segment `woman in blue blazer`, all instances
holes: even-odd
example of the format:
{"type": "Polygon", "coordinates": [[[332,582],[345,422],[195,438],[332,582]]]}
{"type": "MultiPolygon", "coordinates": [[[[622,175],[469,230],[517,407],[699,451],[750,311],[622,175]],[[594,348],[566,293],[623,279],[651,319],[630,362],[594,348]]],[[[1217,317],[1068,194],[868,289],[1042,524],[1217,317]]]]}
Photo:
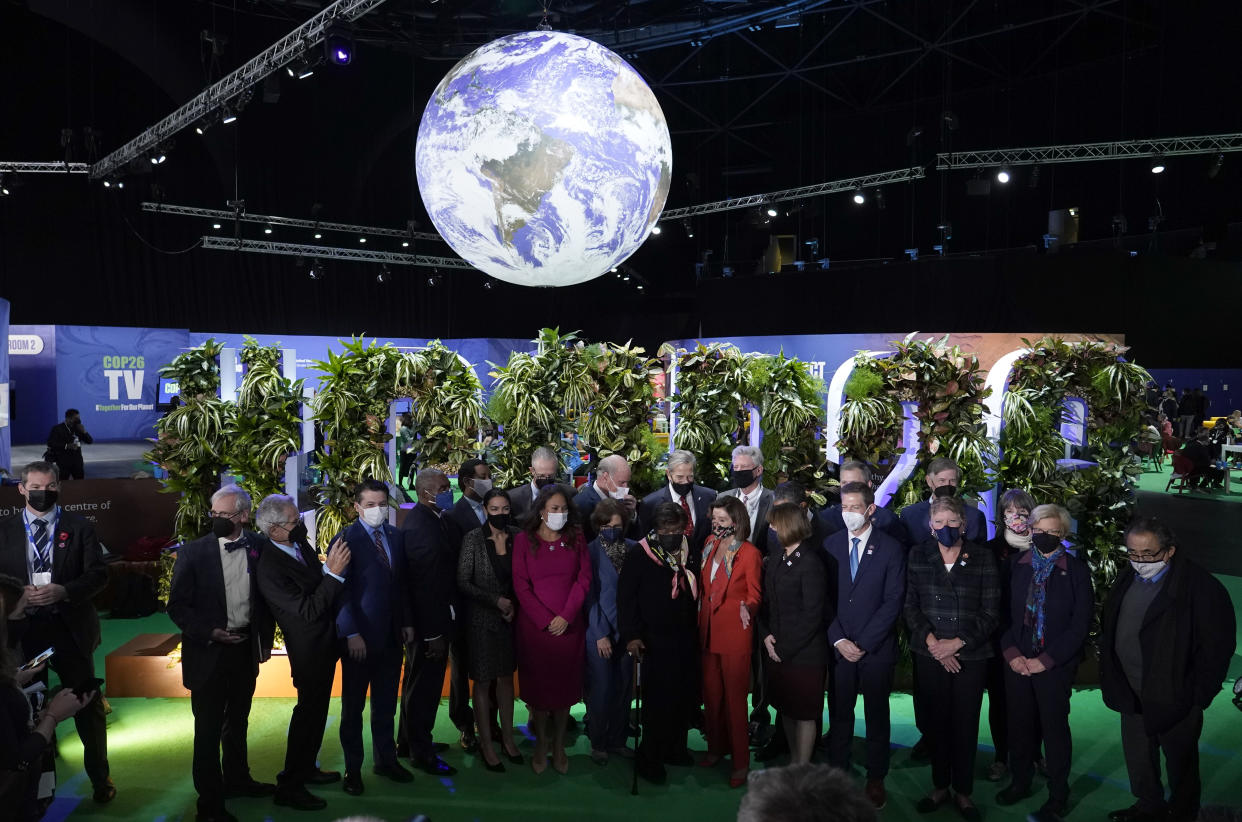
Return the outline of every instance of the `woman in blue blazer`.
{"type": "Polygon", "coordinates": [[[591,513],[591,527],[598,535],[588,546],[592,570],[591,584],[585,605],[587,611],[586,652],[587,679],[586,700],[592,761],[605,765],[611,752],[627,757],[633,755],[625,745],[632,678],[632,665],[620,644],[616,600],[619,572],[626,556],[638,543],[624,537],[629,511],[615,499],[601,499],[591,513]]]}
{"type": "Polygon", "coordinates": [[[1000,641],[1001,653],[1007,664],[1006,681],[1009,720],[1012,784],[997,795],[998,804],[1011,805],[1029,797],[1041,733],[1046,747],[1049,799],[1038,811],[1038,816],[1062,816],[1066,812],[1072,743],[1069,722],[1071,689],[1089,630],[1094,604],[1089,566],[1066,551],[1063,542],[1070,534],[1071,522],[1068,510],[1058,505],[1040,505],[1030,513],[1032,548],[1012,560],[1008,582],[1010,608],[1008,626],[1000,641]]]}

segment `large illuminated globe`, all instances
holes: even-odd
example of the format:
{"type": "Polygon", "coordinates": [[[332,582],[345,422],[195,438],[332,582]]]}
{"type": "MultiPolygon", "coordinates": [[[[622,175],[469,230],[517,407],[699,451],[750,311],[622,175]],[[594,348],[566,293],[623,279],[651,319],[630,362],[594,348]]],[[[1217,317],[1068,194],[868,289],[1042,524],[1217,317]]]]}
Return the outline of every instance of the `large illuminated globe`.
{"type": "Polygon", "coordinates": [[[419,190],[432,222],[452,248],[475,267],[501,280],[531,286],[561,286],[591,280],[628,258],[648,236],[664,206],[671,179],[671,143],[663,113],[653,93],[638,74],[620,57],[593,41],[560,32],[538,31],[502,37],[465,56],[440,82],[423,115],[417,137],[416,168],[419,190]]]}

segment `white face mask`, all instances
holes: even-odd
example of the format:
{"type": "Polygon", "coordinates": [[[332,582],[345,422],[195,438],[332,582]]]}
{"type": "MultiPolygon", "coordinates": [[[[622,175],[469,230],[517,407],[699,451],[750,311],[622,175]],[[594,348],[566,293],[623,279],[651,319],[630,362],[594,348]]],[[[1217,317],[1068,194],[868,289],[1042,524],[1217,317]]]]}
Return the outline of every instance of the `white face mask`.
{"type": "Polygon", "coordinates": [[[1144,579],[1150,581],[1169,565],[1166,560],[1151,562],[1140,562],[1131,560],[1130,563],[1136,574],[1144,579]]]}
{"type": "Polygon", "coordinates": [[[610,492],[610,496],[614,499],[619,500],[625,500],[629,495],[629,491],[628,487],[622,486],[618,486],[616,490],[610,492]]]}
{"type": "Polygon", "coordinates": [[[472,481],[473,490],[481,497],[493,488],[493,482],[489,479],[474,478],[472,481]]]}
{"type": "Polygon", "coordinates": [[[378,528],[388,520],[388,505],[382,505],[380,506],[363,509],[361,516],[364,523],[373,528],[378,528]]]}
{"type": "Polygon", "coordinates": [[[844,523],[847,529],[852,532],[859,530],[864,527],[867,521],[865,514],[857,512],[846,511],[842,511],[841,515],[844,523]]]}
{"type": "Polygon", "coordinates": [[[568,514],[563,512],[549,512],[545,521],[548,528],[553,531],[559,532],[566,526],[568,518],[568,514]]]}

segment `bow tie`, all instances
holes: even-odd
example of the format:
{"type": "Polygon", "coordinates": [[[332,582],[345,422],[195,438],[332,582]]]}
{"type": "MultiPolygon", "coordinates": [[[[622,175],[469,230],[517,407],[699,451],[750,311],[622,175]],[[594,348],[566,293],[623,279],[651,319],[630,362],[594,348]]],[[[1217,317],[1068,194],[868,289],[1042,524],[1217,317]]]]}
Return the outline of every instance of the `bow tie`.
{"type": "Polygon", "coordinates": [[[243,539],[237,539],[239,540],[224,543],[225,552],[231,553],[233,551],[243,547],[245,543],[243,539]]]}

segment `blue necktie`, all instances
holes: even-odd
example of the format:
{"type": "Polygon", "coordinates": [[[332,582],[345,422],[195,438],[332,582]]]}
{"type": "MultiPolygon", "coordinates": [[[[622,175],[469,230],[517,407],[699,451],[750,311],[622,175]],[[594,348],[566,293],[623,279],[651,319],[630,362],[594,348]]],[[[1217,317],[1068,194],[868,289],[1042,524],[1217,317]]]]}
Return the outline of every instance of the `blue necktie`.
{"type": "Polygon", "coordinates": [[[856,537],[852,539],[852,543],[850,557],[850,565],[851,581],[855,580],[859,565],[858,547],[861,539],[856,537]]]}
{"type": "Polygon", "coordinates": [[[34,534],[34,543],[36,556],[35,573],[44,573],[52,571],[48,547],[50,539],[47,529],[48,523],[43,519],[35,519],[33,523],[35,527],[34,534]]]}

